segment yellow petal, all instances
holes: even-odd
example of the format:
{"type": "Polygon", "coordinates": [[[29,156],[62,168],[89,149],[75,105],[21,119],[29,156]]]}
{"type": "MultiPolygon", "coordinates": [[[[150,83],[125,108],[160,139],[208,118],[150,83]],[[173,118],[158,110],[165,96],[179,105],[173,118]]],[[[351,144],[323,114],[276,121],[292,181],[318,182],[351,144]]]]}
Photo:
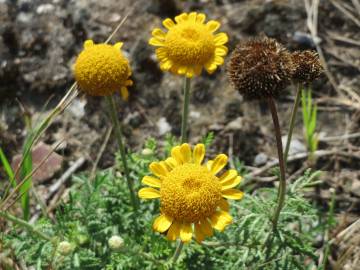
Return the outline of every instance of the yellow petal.
{"type": "Polygon", "coordinates": [[[163,39],[165,39],[166,35],[160,28],[156,28],[152,31],[152,35],[160,40],[163,39]]]}
{"type": "Polygon", "coordinates": [[[160,188],[161,186],[161,180],[157,178],[149,176],[144,176],[142,180],[142,183],[149,186],[153,187],[157,187],[160,188]]]}
{"type": "Polygon", "coordinates": [[[120,50],[122,48],[123,44],[123,42],[118,42],[114,44],[114,48],[118,50],[120,50]]]}
{"type": "Polygon", "coordinates": [[[229,211],[229,204],[227,200],[222,198],[219,203],[219,207],[224,211],[229,211]]]}
{"type": "Polygon", "coordinates": [[[211,216],[210,220],[213,228],[220,231],[223,231],[227,225],[231,224],[232,220],[232,218],[227,212],[223,211],[219,211],[217,212],[211,216]]]}
{"type": "Polygon", "coordinates": [[[216,55],[215,56],[213,64],[214,63],[217,65],[222,65],[224,62],[224,58],[220,56],[216,55]]]}
{"type": "Polygon", "coordinates": [[[159,38],[152,37],[151,39],[150,37],[149,43],[150,45],[157,46],[164,46],[164,42],[158,39],[159,38]]]}
{"type": "Polygon", "coordinates": [[[175,17],[175,21],[178,23],[180,23],[188,20],[188,14],[184,13],[181,14],[175,17]]]}
{"type": "Polygon", "coordinates": [[[204,158],[205,154],[205,145],[203,144],[197,144],[194,149],[193,154],[194,163],[200,165],[202,162],[204,158]]]}
{"type": "Polygon", "coordinates": [[[173,63],[172,61],[168,60],[163,62],[162,62],[160,66],[161,70],[163,71],[167,71],[172,67],[173,63]]]}
{"type": "Polygon", "coordinates": [[[210,32],[214,32],[220,27],[220,23],[216,21],[212,20],[210,20],[206,25],[210,32]]]}
{"type": "Polygon", "coordinates": [[[205,235],[202,231],[201,225],[200,223],[196,223],[195,226],[195,236],[196,240],[200,243],[205,239],[205,235]]]}
{"type": "Polygon", "coordinates": [[[176,160],[172,157],[170,157],[166,159],[165,162],[168,167],[168,168],[173,169],[178,165],[176,160]]]}
{"type": "Polygon", "coordinates": [[[171,155],[176,161],[179,165],[183,164],[182,155],[180,151],[180,146],[177,146],[173,147],[171,151],[171,155]]]}
{"type": "Polygon", "coordinates": [[[244,194],[242,191],[235,189],[227,189],[222,191],[222,195],[223,197],[228,199],[239,200],[243,198],[244,194]]]}
{"type": "Polygon", "coordinates": [[[189,242],[191,240],[193,231],[191,223],[182,223],[180,229],[180,238],[182,241],[183,242],[189,242]]]}
{"type": "Polygon", "coordinates": [[[180,146],[180,154],[181,152],[183,162],[186,163],[191,162],[191,148],[189,144],[185,143],[180,146]]]}
{"type": "Polygon", "coordinates": [[[215,35],[214,39],[215,45],[222,45],[228,42],[228,37],[226,33],[219,33],[215,35]]]}
{"type": "Polygon", "coordinates": [[[237,177],[231,180],[227,181],[223,183],[222,184],[222,191],[229,189],[230,189],[236,186],[241,182],[242,178],[241,176],[237,176],[237,177]]]}
{"type": "Polygon", "coordinates": [[[166,19],[162,22],[165,28],[166,27],[168,29],[169,29],[175,26],[175,25],[174,21],[169,18],[166,19]]]}
{"type": "Polygon", "coordinates": [[[163,214],[156,218],[153,224],[153,230],[158,232],[162,233],[169,229],[173,221],[173,219],[163,214]]]}
{"type": "Polygon", "coordinates": [[[173,222],[169,229],[167,233],[167,239],[171,241],[175,241],[180,235],[180,225],[177,221],[173,222]]]}
{"type": "Polygon", "coordinates": [[[198,66],[195,66],[194,71],[194,73],[197,77],[198,76],[201,74],[202,70],[203,67],[200,65],[196,65],[198,66]]]}
{"type": "Polygon", "coordinates": [[[148,187],[147,187],[139,190],[138,195],[141,198],[146,199],[150,199],[159,198],[160,196],[160,191],[156,189],[148,187]]]}
{"type": "Polygon", "coordinates": [[[186,77],[188,78],[192,78],[194,75],[194,68],[192,67],[188,67],[186,73],[186,77]]]}
{"type": "Polygon", "coordinates": [[[226,166],[228,159],[228,157],[224,154],[219,154],[214,160],[213,164],[212,164],[210,172],[211,171],[214,175],[216,174],[222,169],[226,166]]]}
{"type": "Polygon", "coordinates": [[[120,90],[120,94],[123,100],[127,101],[129,96],[129,93],[127,88],[125,87],[121,87],[120,90]]]}
{"type": "Polygon", "coordinates": [[[216,47],[215,51],[215,55],[220,56],[224,56],[226,55],[228,51],[227,47],[226,47],[223,45],[216,47]]]}
{"type": "Polygon", "coordinates": [[[212,166],[214,161],[212,160],[208,160],[207,164],[206,165],[208,170],[211,171],[212,166]]]}
{"type": "Polygon", "coordinates": [[[128,86],[132,86],[133,85],[133,81],[131,80],[126,80],[125,85],[128,86]]]}
{"type": "Polygon", "coordinates": [[[179,70],[177,71],[179,75],[184,75],[186,72],[187,71],[187,67],[185,66],[181,66],[177,69],[179,70]]]}
{"type": "Polygon", "coordinates": [[[207,236],[211,237],[213,234],[213,230],[211,225],[207,219],[202,219],[200,222],[201,226],[201,229],[203,233],[207,236]]]}
{"type": "Polygon", "coordinates": [[[91,40],[86,40],[83,45],[85,49],[90,47],[94,46],[94,42],[91,40]]]}
{"type": "Polygon", "coordinates": [[[191,12],[188,17],[188,20],[192,22],[195,22],[197,17],[197,13],[195,12],[191,12]]]}
{"type": "Polygon", "coordinates": [[[167,49],[163,47],[159,47],[161,48],[158,48],[155,50],[157,58],[161,60],[168,60],[168,56],[167,49]]]}
{"type": "Polygon", "coordinates": [[[159,177],[166,176],[168,173],[168,171],[165,165],[159,162],[152,162],[149,167],[152,173],[159,177]]]}
{"type": "Polygon", "coordinates": [[[211,74],[217,69],[217,65],[213,62],[213,60],[209,62],[210,63],[205,64],[205,68],[209,74],[211,74]]]}
{"type": "Polygon", "coordinates": [[[204,23],[205,19],[206,19],[206,15],[202,13],[199,13],[198,15],[197,13],[196,22],[200,23],[204,23]]]}
{"type": "Polygon", "coordinates": [[[222,174],[219,178],[220,183],[222,184],[230,180],[234,179],[238,176],[238,172],[235,170],[233,169],[231,169],[222,174]]]}

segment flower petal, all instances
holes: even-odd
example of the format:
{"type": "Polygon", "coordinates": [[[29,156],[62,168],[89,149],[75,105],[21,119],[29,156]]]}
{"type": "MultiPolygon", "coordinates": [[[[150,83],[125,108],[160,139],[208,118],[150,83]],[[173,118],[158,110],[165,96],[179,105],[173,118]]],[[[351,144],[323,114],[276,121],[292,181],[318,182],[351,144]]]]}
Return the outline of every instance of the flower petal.
{"type": "Polygon", "coordinates": [[[219,33],[215,35],[214,39],[215,45],[222,45],[228,42],[228,37],[226,33],[219,33]]]}
{"type": "Polygon", "coordinates": [[[219,178],[220,183],[222,184],[226,182],[236,178],[238,176],[238,172],[236,171],[237,170],[231,169],[222,174],[219,178]]]}
{"type": "Polygon", "coordinates": [[[213,173],[215,175],[226,166],[228,159],[228,157],[224,154],[219,154],[214,160],[214,161],[211,167],[211,173],[213,173]]]}
{"type": "Polygon", "coordinates": [[[114,44],[114,48],[118,50],[120,50],[122,48],[123,44],[123,42],[118,42],[114,44]]]}
{"type": "Polygon", "coordinates": [[[178,222],[174,221],[170,227],[167,233],[167,239],[171,241],[175,241],[180,235],[180,224],[178,222]]]}
{"type": "Polygon", "coordinates": [[[180,151],[180,146],[176,146],[172,148],[171,152],[171,156],[176,160],[179,165],[183,164],[182,155],[180,151]]]}
{"type": "Polygon", "coordinates": [[[162,233],[169,229],[169,228],[174,220],[172,218],[167,216],[163,214],[156,218],[153,224],[153,230],[158,232],[162,233]]]}
{"type": "Polygon", "coordinates": [[[211,225],[207,219],[202,219],[200,222],[202,231],[205,235],[211,237],[213,234],[213,230],[211,225]]]}
{"type": "Polygon", "coordinates": [[[228,212],[223,211],[219,211],[217,212],[211,216],[210,220],[213,228],[220,231],[223,231],[227,225],[231,224],[232,220],[232,218],[229,214],[228,212]]]}
{"type": "Polygon", "coordinates": [[[123,100],[126,101],[127,101],[129,96],[129,92],[127,88],[125,87],[121,87],[120,90],[120,94],[123,100]]]}
{"type": "Polygon", "coordinates": [[[229,211],[230,206],[229,205],[228,201],[227,200],[222,198],[219,203],[219,207],[224,211],[229,211]]]}
{"type": "Polygon", "coordinates": [[[217,65],[222,65],[224,62],[224,58],[220,56],[216,55],[215,56],[213,64],[214,63],[217,65]]]}
{"type": "Polygon", "coordinates": [[[139,190],[138,195],[140,198],[145,199],[150,199],[159,198],[160,196],[160,191],[156,189],[150,187],[146,187],[139,190]]]}
{"type": "Polygon", "coordinates": [[[163,46],[165,45],[163,41],[159,40],[158,38],[152,37],[151,39],[150,37],[149,43],[150,45],[157,46],[163,46]]]}
{"type": "Polygon", "coordinates": [[[195,12],[191,12],[188,17],[188,20],[192,22],[195,22],[197,17],[197,13],[195,12]]]}
{"type": "Polygon", "coordinates": [[[144,176],[142,180],[142,183],[149,186],[153,187],[157,187],[160,188],[161,186],[161,180],[157,178],[149,176],[144,176]]]}
{"type": "Polygon", "coordinates": [[[157,176],[162,177],[166,176],[168,173],[168,171],[166,167],[163,163],[159,162],[152,162],[149,166],[151,172],[157,176]]]}
{"type": "Polygon", "coordinates": [[[180,229],[180,238],[182,241],[183,242],[189,242],[191,240],[193,232],[192,225],[191,223],[182,223],[180,229]]]}
{"type": "Polygon", "coordinates": [[[205,64],[205,68],[209,74],[211,74],[217,69],[217,65],[215,64],[213,58],[212,60],[205,64]]]}
{"type": "Polygon", "coordinates": [[[163,71],[167,71],[173,66],[173,62],[169,60],[165,60],[167,61],[163,61],[160,65],[160,69],[163,71]]]}
{"type": "Polygon", "coordinates": [[[176,159],[172,157],[170,157],[166,159],[165,162],[169,169],[170,167],[171,171],[173,169],[178,165],[176,159]]]}
{"type": "Polygon", "coordinates": [[[211,171],[212,166],[214,161],[212,160],[208,160],[206,166],[209,171],[211,171]]]}
{"type": "Polygon", "coordinates": [[[194,74],[198,76],[201,74],[203,66],[202,68],[202,65],[196,65],[194,68],[194,74]]]}
{"type": "Polygon", "coordinates": [[[223,56],[227,55],[228,51],[227,47],[223,45],[219,45],[221,46],[217,46],[215,50],[215,55],[218,56],[223,56]]]}
{"type": "Polygon", "coordinates": [[[186,73],[186,77],[188,78],[192,78],[194,75],[194,68],[192,67],[188,67],[186,73]]]}
{"type": "Polygon", "coordinates": [[[165,39],[166,35],[165,31],[164,33],[160,28],[156,28],[152,31],[152,35],[160,40],[163,39],[165,39]]]}
{"type": "Polygon", "coordinates": [[[203,24],[206,19],[206,15],[202,13],[199,13],[198,15],[197,13],[196,22],[203,24]]]}
{"type": "Polygon", "coordinates": [[[193,159],[195,164],[200,165],[202,162],[204,158],[205,154],[205,145],[203,144],[197,144],[194,149],[193,152],[193,159]]]}
{"type": "Polygon", "coordinates": [[[173,20],[169,18],[168,18],[166,19],[161,23],[165,26],[163,27],[167,27],[165,28],[170,29],[175,26],[175,24],[173,20]]]}
{"type": "Polygon", "coordinates": [[[235,189],[227,189],[222,191],[222,195],[223,197],[228,199],[239,200],[243,198],[244,194],[242,191],[235,189]]]}
{"type": "Polygon", "coordinates": [[[241,182],[242,178],[241,176],[237,176],[236,178],[230,180],[223,183],[222,184],[222,191],[229,189],[230,189],[236,186],[241,182]]]}
{"type": "Polygon", "coordinates": [[[180,146],[180,150],[182,157],[183,162],[186,163],[191,162],[191,148],[189,144],[185,143],[180,146]]]}
{"type": "Polygon", "coordinates": [[[209,31],[213,33],[214,32],[220,27],[220,23],[219,22],[214,20],[210,20],[206,25],[209,30],[209,31]]]}
{"type": "Polygon", "coordinates": [[[90,47],[94,46],[94,44],[93,40],[86,40],[83,45],[85,49],[90,47]]]}
{"type": "Polygon", "coordinates": [[[205,234],[202,232],[202,228],[200,223],[195,223],[195,227],[194,225],[195,231],[194,229],[195,233],[195,237],[197,241],[197,242],[201,243],[205,238],[205,234]]]}
{"type": "Polygon", "coordinates": [[[180,23],[188,20],[188,15],[187,13],[183,13],[175,17],[175,21],[178,23],[180,23]]]}

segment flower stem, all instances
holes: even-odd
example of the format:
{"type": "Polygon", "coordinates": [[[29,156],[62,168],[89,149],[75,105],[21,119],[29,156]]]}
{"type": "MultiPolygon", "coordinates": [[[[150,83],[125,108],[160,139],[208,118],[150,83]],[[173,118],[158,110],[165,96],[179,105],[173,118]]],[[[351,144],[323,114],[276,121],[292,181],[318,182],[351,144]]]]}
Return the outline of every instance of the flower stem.
{"type": "Polygon", "coordinates": [[[287,141],[284,153],[284,157],[285,167],[287,164],[287,160],[289,152],[291,141],[292,136],[295,124],[295,121],[297,112],[301,98],[301,85],[300,82],[297,86],[297,90],[295,99],[294,104],[292,109],[290,122],[288,135],[287,137],[287,141]]]}
{"type": "Polygon", "coordinates": [[[181,143],[185,143],[187,140],[187,129],[189,109],[190,89],[190,85],[191,79],[187,77],[185,77],[184,86],[184,99],[182,116],[181,135],[181,143]]]}
{"type": "Polygon", "coordinates": [[[121,158],[123,164],[125,177],[127,182],[128,190],[129,188],[131,202],[133,207],[135,211],[138,209],[138,205],[137,201],[133,187],[133,183],[130,177],[129,172],[126,156],[125,149],[123,141],[122,129],[116,114],[116,104],[114,99],[113,96],[107,96],[106,99],[107,100],[110,112],[111,119],[113,123],[115,129],[116,137],[118,144],[120,152],[121,158]]]}
{"type": "Polygon", "coordinates": [[[284,204],[286,191],[285,167],[285,165],[283,151],[281,137],[281,132],[278,117],[276,106],[274,101],[271,97],[268,100],[268,105],[270,109],[272,117],[274,127],[275,131],[275,135],[276,139],[278,156],[280,169],[280,183],[278,193],[278,198],[277,207],[274,214],[273,221],[273,228],[275,232],[277,228],[277,225],[281,210],[284,204]]]}
{"type": "Polygon", "coordinates": [[[174,254],[172,258],[173,264],[174,262],[175,264],[178,259],[183,248],[184,244],[180,239],[180,241],[177,246],[174,254]]]}
{"type": "Polygon", "coordinates": [[[0,211],[0,217],[2,217],[7,220],[12,222],[24,228],[30,232],[35,234],[41,238],[47,241],[52,242],[53,240],[51,237],[34,228],[35,227],[26,221],[18,218],[6,212],[2,211],[0,211]]]}

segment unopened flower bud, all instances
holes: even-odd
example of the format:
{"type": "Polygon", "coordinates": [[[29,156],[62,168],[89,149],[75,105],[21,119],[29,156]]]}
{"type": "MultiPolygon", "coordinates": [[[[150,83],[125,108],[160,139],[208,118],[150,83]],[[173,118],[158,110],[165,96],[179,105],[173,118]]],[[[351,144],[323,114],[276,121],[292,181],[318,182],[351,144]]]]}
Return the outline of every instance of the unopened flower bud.
{"type": "Polygon", "coordinates": [[[111,250],[118,251],[122,246],[123,248],[124,242],[124,241],[120,236],[116,235],[115,235],[111,237],[108,241],[109,246],[111,250]]]}
{"type": "Polygon", "coordinates": [[[63,242],[60,242],[58,246],[58,250],[60,254],[65,256],[70,254],[72,252],[73,248],[73,247],[70,243],[66,241],[61,241],[63,242]]]}
{"type": "Polygon", "coordinates": [[[146,148],[142,150],[142,155],[147,156],[149,156],[153,154],[153,151],[151,149],[147,148],[146,148]]]}

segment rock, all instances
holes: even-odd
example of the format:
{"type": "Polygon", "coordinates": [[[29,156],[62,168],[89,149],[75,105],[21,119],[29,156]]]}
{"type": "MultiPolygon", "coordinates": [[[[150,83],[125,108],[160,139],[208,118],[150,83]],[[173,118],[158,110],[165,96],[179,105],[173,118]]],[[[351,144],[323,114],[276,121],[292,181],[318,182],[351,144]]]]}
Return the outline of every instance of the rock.
{"type": "Polygon", "coordinates": [[[240,100],[233,100],[231,101],[225,105],[225,117],[227,121],[229,121],[238,117],[243,116],[243,114],[241,108],[241,104],[240,100]]]}
{"type": "MultiPolygon", "coordinates": [[[[305,145],[300,141],[297,139],[292,138],[291,143],[290,141],[289,155],[293,155],[299,153],[303,153],[307,151],[307,149],[305,145]]],[[[286,145],[287,141],[287,136],[282,136],[282,142],[284,150],[285,150],[286,145]]]]}
{"type": "Polygon", "coordinates": [[[156,125],[157,125],[158,129],[159,135],[163,135],[170,132],[171,131],[171,127],[169,123],[167,122],[165,117],[161,117],[158,121],[156,125]]]}
{"type": "Polygon", "coordinates": [[[229,123],[227,125],[225,129],[227,130],[231,130],[233,131],[242,129],[244,125],[244,119],[241,117],[239,117],[229,123]]]}
{"type": "Polygon", "coordinates": [[[258,166],[266,164],[267,160],[268,160],[268,156],[264,153],[260,152],[262,153],[260,153],[255,156],[254,163],[255,166],[258,166]]]}

